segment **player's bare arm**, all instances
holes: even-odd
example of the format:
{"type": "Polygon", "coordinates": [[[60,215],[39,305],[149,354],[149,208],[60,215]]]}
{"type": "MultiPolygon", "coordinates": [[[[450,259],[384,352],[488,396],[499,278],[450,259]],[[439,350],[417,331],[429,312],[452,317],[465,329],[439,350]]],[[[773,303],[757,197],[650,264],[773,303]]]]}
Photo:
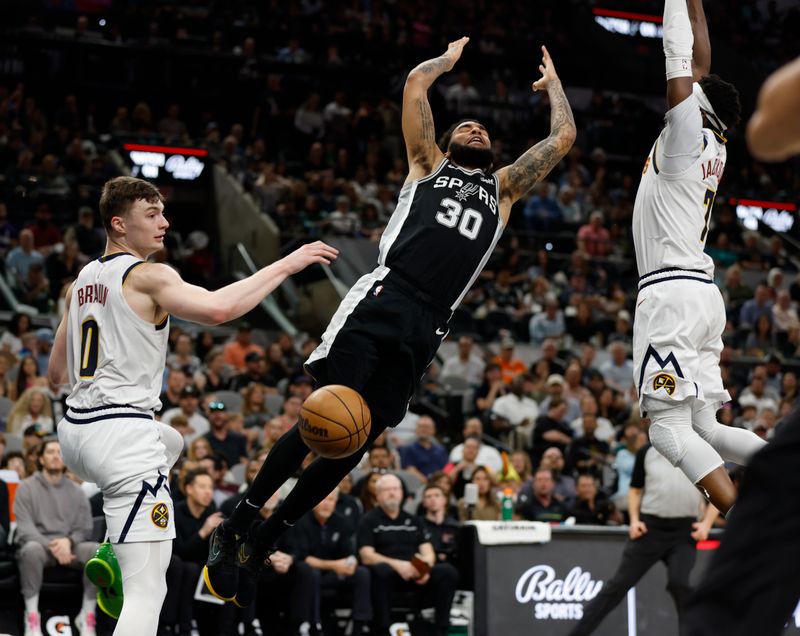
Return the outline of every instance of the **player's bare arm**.
{"type": "Polygon", "coordinates": [[[703,7],[702,0],[665,0],[663,23],[663,45],[666,61],[667,93],[668,107],[672,109],[690,96],[694,90],[692,84],[710,71],[711,51],[707,23],[703,7]]]}
{"type": "Polygon", "coordinates": [[[444,157],[437,145],[433,117],[427,96],[427,92],[437,78],[452,69],[470,38],[464,37],[449,44],[447,51],[440,56],[421,63],[410,72],[406,80],[403,95],[402,120],[402,128],[407,150],[409,173],[406,183],[422,178],[431,173],[444,157]]]}
{"type": "Polygon", "coordinates": [[[68,320],[72,291],[75,283],[71,283],[66,291],[65,304],[65,310],[56,332],[52,349],[48,364],[47,376],[49,381],[52,386],[60,386],[68,382],[67,358],[67,340],[68,320]]]}
{"type": "Polygon", "coordinates": [[[214,291],[186,283],[175,270],[165,264],[145,264],[132,270],[126,288],[126,298],[141,317],[152,322],[160,322],[165,313],[204,325],[215,325],[238,318],[253,309],[261,300],[275,289],[288,277],[315,263],[329,264],[338,256],[338,250],[318,241],[303,246],[282,259],[262,269],[249,277],[214,291]]]}
{"type": "Polygon", "coordinates": [[[800,152],[800,57],[775,72],[768,78],[760,90],[756,110],[747,126],[747,140],[750,151],[756,158],[765,161],[783,161],[800,152]]]}
{"type": "Polygon", "coordinates": [[[543,76],[531,85],[534,91],[543,90],[547,91],[551,107],[551,130],[549,136],[528,150],[511,165],[501,169],[497,173],[499,181],[500,213],[505,223],[510,213],[511,206],[552,170],[572,147],[576,137],[576,129],[573,114],[547,48],[542,46],[542,64],[538,67],[543,76]]]}

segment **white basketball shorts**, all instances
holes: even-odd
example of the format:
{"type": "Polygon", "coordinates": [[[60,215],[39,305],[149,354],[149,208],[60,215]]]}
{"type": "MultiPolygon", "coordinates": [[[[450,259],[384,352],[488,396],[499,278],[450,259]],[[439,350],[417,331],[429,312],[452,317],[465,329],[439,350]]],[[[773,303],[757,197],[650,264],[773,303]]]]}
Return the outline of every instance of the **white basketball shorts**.
{"type": "Polygon", "coordinates": [[[705,402],[727,402],[731,397],[723,386],[719,364],[726,318],[724,302],[720,291],[707,274],[693,270],[665,269],[640,278],[633,332],[634,380],[637,384],[642,412],[659,410],[693,398],[705,402]]]}
{"type": "Polygon", "coordinates": [[[183,441],[179,433],[170,427],[153,419],[152,413],[128,407],[113,406],[88,409],[69,409],[58,425],[58,435],[64,460],[68,468],[83,480],[95,483],[102,491],[109,540],[113,543],[164,541],[175,539],[173,503],[169,487],[170,470],[182,451],[183,441]]]}

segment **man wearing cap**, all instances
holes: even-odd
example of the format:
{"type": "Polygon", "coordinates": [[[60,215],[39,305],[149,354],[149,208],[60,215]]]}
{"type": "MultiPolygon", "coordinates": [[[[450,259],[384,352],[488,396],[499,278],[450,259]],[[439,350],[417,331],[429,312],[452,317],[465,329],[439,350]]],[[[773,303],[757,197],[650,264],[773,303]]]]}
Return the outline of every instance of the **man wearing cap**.
{"type": "Polygon", "coordinates": [[[173,408],[166,411],[162,414],[161,418],[164,423],[169,425],[173,416],[180,414],[184,416],[193,432],[185,436],[186,443],[189,444],[196,438],[207,433],[211,429],[208,420],[203,416],[199,410],[199,403],[200,393],[194,385],[187,385],[180,394],[178,407],[173,408]]]}
{"type": "Polygon", "coordinates": [[[245,436],[229,429],[229,414],[223,401],[213,401],[208,404],[210,424],[210,430],[204,436],[209,442],[215,454],[223,456],[228,462],[229,466],[233,466],[238,463],[247,463],[247,441],[245,436]]]}
{"type": "Polygon", "coordinates": [[[261,384],[265,386],[275,386],[276,382],[270,375],[264,372],[265,363],[263,354],[256,351],[250,351],[244,356],[245,364],[245,368],[243,373],[234,377],[231,384],[231,390],[235,391],[239,391],[251,384],[261,384]]]}
{"type": "Polygon", "coordinates": [[[508,421],[514,431],[510,433],[509,442],[515,446],[527,449],[531,447],[531,437],[534,423],[539,415],[539,406],[530,396],[533,386],[533,379],[528,373],[522,373],[513,378],[510,384],[508,393],[496,399],[492,407],[492,413],[508,421]]]}
{"type": "Polygon", "coordinates": [[[518,375],[527,371],[525,364],[519,359],[513,357],[515,342],[512,337],[506,336],[501,340],[499,353],[492,361],[499,365],[501,369],[504,382],[508,385],[518,375]]]}
{"type": "Polygon", "coordinates": [[[223,352],[226,364],[230,365],[238,371],[244,371],[246,365],[245,358],[248,353],[254,352],[263,357],[265,354],[263,348],[251,341],[251,326],[246,321],[239,324],[234,340],[225,344],[223,352]]]}
{"type": "Polygon", "coordinates": [[[555,373],[548,376],[546,383],[546,387],[548,394],[539,404],[540,412],[545,413],[549,410],[551,400],[558,398],[563,400],[566,406],[566,410],[564,418],[565,422],[570,422],[580,416],[580,404],[578,400],[565,395],[566,383],[565,379],[561,374],[555,373]]]}
{"type": "Polygon", "coordinates": [[[566,403],[561,397],[553,397],[549,402],[547,411],[536,420],[533,432],[533,450],[531,454],[531,459],[534,466],[538,465],[545,450],[553,446],[557,447],[563,455],[567,447],[573,439],[573,431],[565,419],[566,409],[566,403]]]}

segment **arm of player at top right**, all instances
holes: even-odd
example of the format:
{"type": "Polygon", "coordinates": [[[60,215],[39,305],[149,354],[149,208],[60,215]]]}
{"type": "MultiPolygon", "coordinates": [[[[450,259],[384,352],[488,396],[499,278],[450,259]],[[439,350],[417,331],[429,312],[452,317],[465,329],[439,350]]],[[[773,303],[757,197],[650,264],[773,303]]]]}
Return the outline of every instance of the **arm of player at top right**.
{"type": "Polygon", "coordinates": [[[764,83],[759,93],[756,111],[748,123],[747,132],[747,141],[749,149],[753,156],[762,161],[783,161],[800,152],[800,57],[774,72],[764,83]]]}

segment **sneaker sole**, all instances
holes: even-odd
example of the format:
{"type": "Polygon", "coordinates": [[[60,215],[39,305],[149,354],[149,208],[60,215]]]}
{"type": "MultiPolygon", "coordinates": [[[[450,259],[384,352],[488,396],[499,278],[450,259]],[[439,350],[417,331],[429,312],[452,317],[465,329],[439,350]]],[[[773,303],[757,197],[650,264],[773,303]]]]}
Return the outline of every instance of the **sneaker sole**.
{"type": "Polygon", "coordinates": [[[115,583],[116,577],[114,570],[107,562],[101,559],[93,557],[86,562],[84,569],[87,577],[91,583],[100,588],[106,588],[110,587],[115,583]]]}
{"type": "Polygon", "coordinates": [[[219,594],[215,591],[210,581],[208,567],[206,564],[203,568],[202,575],[203,579],[207,587],[211,594],[217,598],[226,602],[234,601],[235,595],[230,597],[226,597],[219,594]]]}

